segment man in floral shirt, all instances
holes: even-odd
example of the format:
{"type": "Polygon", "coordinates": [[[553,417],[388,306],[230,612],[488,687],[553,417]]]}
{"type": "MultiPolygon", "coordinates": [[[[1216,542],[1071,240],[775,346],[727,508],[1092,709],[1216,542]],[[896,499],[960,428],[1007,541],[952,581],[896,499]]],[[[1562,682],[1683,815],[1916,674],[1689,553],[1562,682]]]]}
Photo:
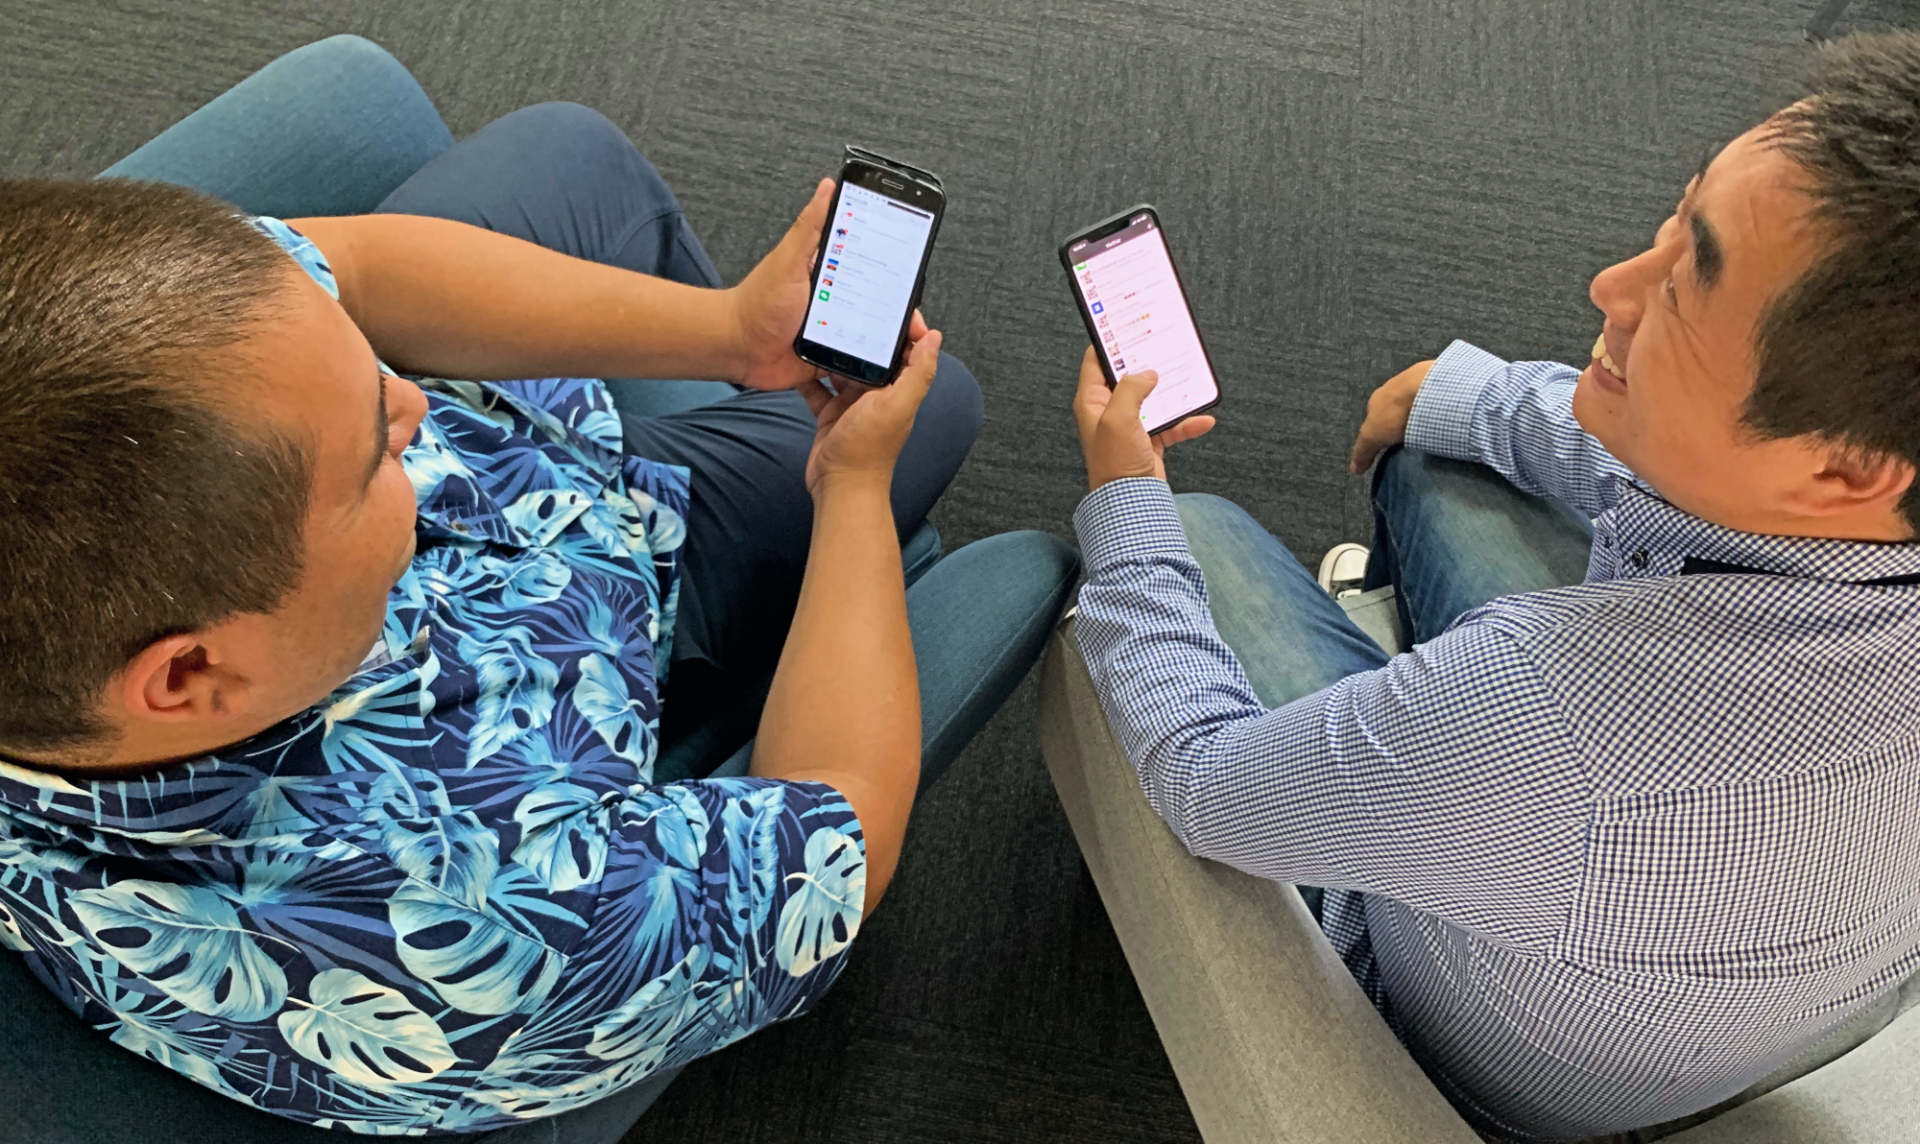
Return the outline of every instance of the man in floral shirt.
{"type": "MultiPolygon", "coordinates": [[[[900,382],[879,392],[825,385],[791,354],[829,184],[764,262],[730,291],[578,259],[458,221],[392,214],[279,222],[158,184],[0,180],[0,544],[11,601],[0,623],[0,941],[114,1042],[232,1097],[310,1124],[384,1133],[471,1131],[568,1110],[672,1069],[817,1002],[891,873],[915,790],[922,728],[899,549],[977,430],[978,392],[921,322],[900,382]],[[780,657],[748,775],[656,783],[663,681],[671,664],[722,690],[770,670],[780,657]],[[623,421],[599,376],[711,377],[774,393],[744,393],[695,447],[658,431],[692,466],[628,454],[652,428],[623,421]],[[756,491],[725,480],[758,464],[780,470],[756,491]],[[728,600],[739,559],[753,565],[756,591],[728,600]],[[914,430],[926,404],[975,412],[914,430]],[[689,607],[699,613],[694,652],[674,654],[689,607]]],[[[506,133],[605,132],[574,107],[502,120],[506,133]]],[[[651,221],[688,252],[677,212],[651,221]]],[[[421,178],[457,178],[474,147],[421,178]]]]}

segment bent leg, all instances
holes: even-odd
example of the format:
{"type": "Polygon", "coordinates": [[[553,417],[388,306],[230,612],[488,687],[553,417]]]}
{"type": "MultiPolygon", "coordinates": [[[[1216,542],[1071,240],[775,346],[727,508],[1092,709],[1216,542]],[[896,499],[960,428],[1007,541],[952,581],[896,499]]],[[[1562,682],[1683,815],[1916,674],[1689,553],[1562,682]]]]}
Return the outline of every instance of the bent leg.
{"type": "MultiPolygon", "coordinates": [[[[568,255],[691,285],[719,288],[723,281],[663,179],[620,128],[598,112],[578,104],[555,102],[530,106],[502,116],[428,163],[378,205],[379,212],[446,218],[517,237],[568,255]]],[[[612,398],[624,415],[659,416],[725,400],[738,390],[717,380],[605,379],[612,398]]]]}
{"type": "MultiPolygon", "coordinates": [[[[1077,553],[1066,541],[1047,533],[1031,531],[996,535],[971,544],[942,560],[907,591],[907,606],[921,695],[923,737],[919,790],[924,794],[1005,702],[1037,660],[1076,583],[1080,566],[1077,553]]],[[[713,773],[720,775],[745,774],[753,753],[750,741],[713,773]]]]}
{"type": "MultiPolygon", "coordinates": [[[[797,601],[811,539],[813,504],[803,482],[815,421],[797,393],[749,391],[717,403],[661,417],[622,416],[628,452],[689,468],[692,496],[671,665],[663,696],[661,778],[704,773],[751,737],[797,601]],[[681,749],[699,735],[695,759],[681,749]]],[[[984,421],[978,382],[958,360],[942,353],[935,378],[895,467],[891,496],[896,532],[903,542],[912,537],[962,464],[984,421]]]]}
{"type": "Polygon", "coordinates": [[[693,285],[719,288],[721,277],[687,222],[671,189],[623,131],[600,113],[577,104],[556,102],[529,106],[500,117],[426,164],[378,204],[378,211],[451,219],[516,237],[564,254],[693,285]]]}
{"type": "Polygon", "coordinates": [[[1388,453],[1377,465],[1372,485],[1376,532],[1364,587],[1395,585],[1402,626],[1409,644],[1435,638],[1462,614],[1500,596],[1544,590],[1582,582],[1592,542],[1592,522],[1564,503],[1523,493],[1490,468],[1403,448],[1388,453]]]}
{"type": "Polygon", "coordinates": [[[103,177],[122,177],[184,185],[224,199],[250,213],[287,217],[367,213],[413,173],[454,143],[450,132],[417,82],[398,61],[377,45],[358,36],[338,35],[297,49],[276,59],[103,172],[103,177]]]}
{"type": "Polygon", "coordinates": [[[1175,498],[1191,549],[1205,577],[1210,610],[1222,639],[1234,650],[1263,705],[1277,707],[1319,690],[1348,675],[1381,667],[1389,658],[1381,648],[1363,633],[1285,546],[1240,507],[1218,496],[1184,493],[1175,498]]]}

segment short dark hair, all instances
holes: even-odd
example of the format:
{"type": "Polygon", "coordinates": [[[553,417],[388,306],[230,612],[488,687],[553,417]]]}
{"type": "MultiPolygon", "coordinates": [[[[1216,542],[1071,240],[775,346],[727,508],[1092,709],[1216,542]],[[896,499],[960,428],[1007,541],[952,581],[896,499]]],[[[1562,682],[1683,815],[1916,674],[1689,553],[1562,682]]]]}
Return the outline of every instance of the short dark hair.
{"type": "Polygon", "coordinates": [[[109,728],[100,715],[106,686],[142,648],[165,636],[200,629],[237,614],[272,611],[299,577],[311,466],[301,442],[267,428],[241,425],[215,410],[220,384],[241,378],[246,366],[233,348],[275,310],[297,268],[270,239],[224,202],[181,188],[122,180],[0,179],[0,750],[64,752],[97,744],[109,728]]]}
{"type": "MultiPolygon", "coordinates": [[[[1743,412],[1744,422],[1766,439],[1813,435],[1860,456],[1900,459],[1920,469],[1920,32],[1900,31],[1850,36],[1821,46],[1806,72],[1805,97],[1770,120],[1769,139],[1809,175],[1814,219],[1823,232],[1823,249],[1812,267],[1769,306],[1757,329],[1757,377],[1743,412]]],[[[1910,525],[1920,532],[1920,480],[1900,505],[1910,525]]]]}

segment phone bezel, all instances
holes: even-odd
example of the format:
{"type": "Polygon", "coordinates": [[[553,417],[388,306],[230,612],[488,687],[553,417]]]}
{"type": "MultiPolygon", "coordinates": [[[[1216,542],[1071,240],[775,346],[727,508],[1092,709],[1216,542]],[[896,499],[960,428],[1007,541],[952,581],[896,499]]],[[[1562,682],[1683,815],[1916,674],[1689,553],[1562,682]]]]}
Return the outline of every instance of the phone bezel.
{"type": "Polygon", "coordinates": [[[792,347],[800,360],[835,375],[873,386],[884,386],[894,381],[903,365],[912,315],[920,302],[930,259],[944,215],[945,196],[936,176],[918,177],[900,165],[888,166],[854,153],[850,147],[833,190],[828,225],[824,226],[809,277],[807,309],[809,313],[833,230],[831,223],[845,185],[850,183],[917,209],[930,210],[934,219],[917,269],[912,296],[901,321],[890,365],[880,366],[853,355],[808,339],[805,315],[792,347]],[[918,198],[901,194],[912,189],[923,192],[918,198]]]}
{"type": "Polygon", "coordinates": [[[1170,241],[1166,239],[1166,228],[1155,207],[1145,202],[1128,208],[1072,234],[1060,243],[1058,252],[1076,308],[1081,315],[1097,360],[1110,388],[1118,382],[1101,347],[1098,328],[1080,287],[1069,250],[1076,243],[1104,238],[1126,228],[1134,217],[1144,212],[1153,218],[1155,228],[1160,230],[1181,298],[1193,323],[1203,356],[1215,385],[1215,395],[1211,401],[1181,413],[1163,424],[1147,429],[1150,436],[1164,431],[1188,418],[1212,409],[1218,405],[1223,396],[1224,388],[1196,316],[1170,241]]]}

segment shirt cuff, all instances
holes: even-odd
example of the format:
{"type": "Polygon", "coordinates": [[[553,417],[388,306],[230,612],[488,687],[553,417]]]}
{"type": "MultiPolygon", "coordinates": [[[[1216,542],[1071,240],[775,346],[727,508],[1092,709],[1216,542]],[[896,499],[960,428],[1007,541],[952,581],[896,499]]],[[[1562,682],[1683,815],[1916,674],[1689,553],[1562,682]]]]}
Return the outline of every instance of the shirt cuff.
{"type": "Polygon", "coordinates": [[[1472,432],[1474,414],[1483,391],[1507,369],[1510,363],[1464,341],[1455,340],[1438,358],[1424,380],[1412,406],[1405,434],[1405,443],[1415,449],[1454,458],[1470,459],[1475,456],[1472,432]]]}
{"type": "Polygon", "coordinates": [[[1112,566],[1154,555],[1191,558],[1184,529],[1168,483],[1155,478],[1136,477],[1114,480],[1087,494],[1074,513],[1074,524],[1089,578],[1112,566]]]}

